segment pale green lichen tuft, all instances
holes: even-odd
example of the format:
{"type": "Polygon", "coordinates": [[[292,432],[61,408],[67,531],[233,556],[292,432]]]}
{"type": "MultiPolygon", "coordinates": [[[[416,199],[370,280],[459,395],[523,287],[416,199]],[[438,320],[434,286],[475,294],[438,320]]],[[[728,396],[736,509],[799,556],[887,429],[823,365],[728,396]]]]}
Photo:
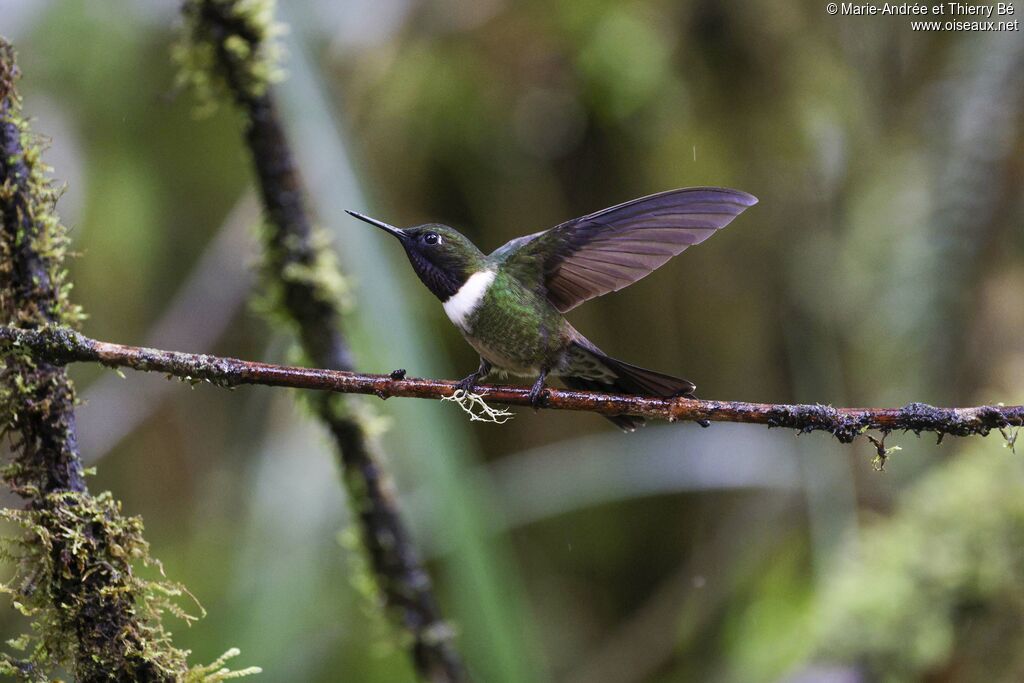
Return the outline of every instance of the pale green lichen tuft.
{"type": "Polygon", "coordinates": [[[213,662],[207,665],[196,666],[189,670],[184,677],[184,683],[218,683],[222,681],[231,680],[262,673],[261,667],[252,666],[237,670],[231,670],[225,665],[228,661],[240,655],[240,650],[236,648],[231,648],[213,662]]]}
{"type": "MultiPolygon", "coordinates": [[[[371,644],[372,651],[376,656],[385,657],[407,648],[412,636],[406,631],[393,628],[387,617],[388,612],[385,598],[380,589],[378,581],[373,572],[366,554],[366,548],[359,531],[353,524],[338,533],[337,540],[346,553],[349,582],[358,597],[360,610],[363,614],[368,635],[367,641],[371,644]]],[[[359,512],[358,491],[362,484],[356,477],[351,477],[349,493],[353,510],[359,512]]]]}
{"type": "Polygon", "coordinates": [[[19,224],[14,232],[5,229],[0,245],[0,278],[6,285],[15,279],[15,250],[32,252],[38,260],[39,270],[29,288],[22,282],[20,291],[11,291],[7,286],[0,292],[0,306],[6,311],[16,312],[11,324],[56,324],[76,328],[85,317],[80,306],[71,302],[69,295],[72,288],[65,265],[69,250],[68,232],[56,213],[56,204],[62,192],[50,175],[52,169],[40,160],[45,142],[32,133],[20,110],[20,98],[12,91],[0,124],[17,130],[22,156],[4,160],[4,175],[0,184],[0,205],[10,207],[12,220],[19,224]],[[26,231],[24,224],[31,224],[34,229],[26,231]],[[14,296],[19,300],[14,307],[14,296]]]}
{"type": "Polygon", "coordinates": [[[331,393],[326,397],[328,415],[332,420],[341,421],[353,421],[358,423],[367,439],[372,440],[385,434],[393,425],[393,419],[389,416],[382,414],[366,401],[360,401],[352,400],[350,396],[337,393],[331,393]]]}
{"type": "Polygon", "coordinates": [[[279,278],[285,282],[309,286],[316,300],[338,307],[341,313],[349,313],[354,306],[354,297],[348,279],[341,272],[335,251],[331,247],[329,234],[321,228],[315,228],[310,238],[309,248],[313,255],[313,261],[309,266],[293,262],[288,263],[279,273],[279,278]]]}
{"type": "Polygon", "coordinates": [[[182,680],[192,683],[212,683],[261,672],[256,666],[233,671],[223,665],[239,652],[233,649],[211,664],[187,667],[188,651],[175,648],[162,620],[168,613],[189,625],[206,614],[202,607],[182,584],[166,579],[160,562],[151,556],[139,516],[123,516],[119,504],[108,491],[95,497],[86,493],[62,492],[44,496],[38,508],[25,510],[1,509],[0,518],[21,527],[21,536],[0,538],[0,559],[13,570],[0,585],[0,592],[9,595],[16,610],[32,620],[31,631],[6,642],[12,652],[0,654],[0,673],[23,681],[50,680],[47,674],[60,669],[102,673],[123,657],[136,661],[129,667],[116,667],[120,670],[146,671],[153,680],[182,680]],[[77,662],[76,640],[96,643],[109,640],[108,628],[120,629],[99,662],[77,662]],[[110,622],[111,615],[131,615],[131,620],[120,624],[110,622]],[[82,632],[81,626],[92,623],[98,632],[82,632]],[[75,639],[67,636],[71,627],[77,627],[75,639]],[[156,575],[152,578],[141,577],[140,570],[156,575]]]}
{"type": "MultiPolygon", "coordinates": [[[[290,287],[298,287],[339,317],[350,313],[354,307],[354,298],[349,279],[342,274],[335,251],[331,248],[329,234],[321,228],[315,228],[307,244],[295,244],[295,236],[289,236],[283,246],[278,246],[273,238],[273,226],[264,223],[260,225],[258,237],[264,248],[264,256],[259,268],[262,276],[260,288],[250,301],[250,308],[273,326],[291,330],[297,337],[301,335],[301,326],[290,311],[286,299],[286,290],[290,287]],[[308,254],[311,264],[307,265],[296,260],[296,254],[308,254]]],[[[334,393],[325,396],[298,390],[294,394],[297,405],[329,420],[356,421],[369,439],[384,434],[392,422],[364,402],[352,401],[349,397],[334,393]]],[[[305,366],[317,364],[305,351],[301,343],[295,342],[284,353],[287,364],[305,366]]]]}
{"type": "Polygon", "coordinates": [[[199,102],[198,114],[212,113],[223,98],[233,96],[256,98],[264,96],[271,85],[284,77],[280,65],[282,50],[278,39],[284,29],[282,25],[274,21],[274,0],[187,0],[183,6],[184,26],[179,39],[172,47],[172,58],[178,67],[177,86],[193,90],[199,102]]]}
{"type": "Polygon", "coordinates": [[[503,424],[514,417],[514,413],[504,408],[495,408],[486,403],[484,395],[470,392],[457,388],[450,396],[442,397],[442,401],[455,403],[468,415],[471,421],[476,421],[495,424],[503,424]]]}
{"type": "MultiPolygon", "coordinates": [[[[349,313],[354,309],[353,290],[349,280],[342,273],[328,233],[322,228],[314,228],[307,245],[286,244],[282,247],[277,245],[273,239],[274,227],[266,223],[260,223],[257,237],[263,246],[263,256],[258,267],[262,275],[260,289],[249,303],[253,311],[275,325],[291,329],[298,334],[298,325],[287,307],[285,293],[286,287],[295,286],[303,288],[316,301],[324,304],[326,308],[335,309],[340,316],[349,313]],[[308,255],[308,263],[301,262],[296,258],[299,253],[308,255]]],[[[295,358],[297,363],[310,362],[298,347],[295,358]]]]}
{"type": "MultiPolygon", "coordinates": [[[[21,536],[0,538],[0,556],[14,571],[0,586],[0,591],[10,596],[14,607],[32,620],[32,631],[7,643],[13,649],[24,654],[24,660],[8,653],[3,660],[9,674],[24,678],[25,671],[48,672],[60,667],[89,670],[92,663],[76,661],[77,642],[90,641],[95,652],[100,642],[109,641],[109,634],[99,630],[114,627],[121,629],[103,656],[103,666],[123,656],[138,661],[131,668],[151,670],[157,678],[173,677],[186,670],[186,652],[173,647],[161,619],[167,612],[189,623],[198,619],[178,602],[189,593],[182,585],[165,579],[159,562],[150,556],[140,517],[122,515],[119,503],[107,492],[94,497],[87,493],[59,492],[43,496],[36,508],[24,510],[2,509],[0,517],[21,527],[21,536]],[[136,567],[149,568],[159,576],[150,580],[139,576],[136,567]],[[115,615],[129,615],[135,618],[120,624],[109,622],[115,615]],[[92,624],[98,631],[94,633],[82,632],[81,626],[92,624]],[[77,628],[76,638],[67,637],[70,628],[77,628]]],[[[192,598],[196,610],[203,610],[192,598]]]]}
{"type": "Polygon", "coordinates": [[[21,535],[0,538],[0,560],[13,571],[0,584],[0,593],[10,596],[14,609],[31,620],[31,630],[6,642],[11,651],[0,654],[0,674],[22,681],[48,681],[52,672],[67,668],[86,676],[112,670],[146,672],[149,680],[182,680],[192,683],[223,681],[261,672],[257,666],[232,671],[223,665],[239,652],[233,649],[211,664],[188,667],[188,651],[174,647],[163,619],[168,614],[189,625],[206,614],[201,605],[182,584],[166,579],[161,563],[151,556],[140,517],[123,515],[119,504],[108,491],[96,496],[75,492],[56,492],[41,497],[35,507],[26,510],[0,509],[0,518],[21,527],[21,535]],[[82,643],[87,643],[95,661],[81,661],[82,643]],[[155,575],[147,579],[142,573],[155,575]]]}
{"type": "Polygon", "coordinates": [[[1012,453],[1016,454],[1016,444],[1021,432],[1024,427],[1016,426],[1018,427],[1012,427],[1000,428],[999,431],[1004,440],[1003,446],[1009,449],[1012,453]]]}

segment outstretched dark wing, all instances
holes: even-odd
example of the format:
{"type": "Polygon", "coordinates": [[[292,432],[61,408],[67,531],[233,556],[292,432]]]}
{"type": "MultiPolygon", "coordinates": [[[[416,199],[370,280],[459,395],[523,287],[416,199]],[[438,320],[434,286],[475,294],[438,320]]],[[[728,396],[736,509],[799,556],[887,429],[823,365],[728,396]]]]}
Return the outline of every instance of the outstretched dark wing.
{"type": "Polygon", "coordinates": [[[562,312],[568,311],[584,301],[622,288],[644,277],[690,246],[702,242],[758,201],[752,195],[736,190],[712,187],[698,187],[672,190],[629,201],[561,224],[549,230],[515,239],[495,251],[492,257],[504,263],[510,271],[527,280],[540,277],[545,286],[548,299],[562,312]]]}

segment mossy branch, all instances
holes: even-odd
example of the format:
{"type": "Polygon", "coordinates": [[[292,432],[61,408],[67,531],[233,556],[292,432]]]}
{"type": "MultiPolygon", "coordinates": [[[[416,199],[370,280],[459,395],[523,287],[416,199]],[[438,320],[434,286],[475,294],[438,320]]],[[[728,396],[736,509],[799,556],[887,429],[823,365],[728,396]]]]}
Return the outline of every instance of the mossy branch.
{"type": "MultiPolygon", "coordinates": [[[[245,137],[259,185],[267,223],[264,233],[264,277],[271,290],[274,313],[294,330],[306,356],[316,366],[349,371],[355,366],[343,331],[340,290],[344,285],[331,251],[319,237],[304,203],[301,176],[283,129],[270,85],[281,74],[274,59],[279,51],[273,38],[279,29],[273,22],[273,3],[268,0],[187,0],[183,7],[186,25],[181,44],[176,49],[176,58],[183,67],[180,81],[197,86],[206,106],[213,97],[231,100],[245,117],[245,137]]],[[[316,411],[336,442],[348,494],[359,521],[361,533],[379,589],[410,640],[413,664],[420,679],[450,683],[467,679],[464,666],[454,646],[452,630],[443,621],[431,582],[396,506],[390,482],[357,408],[335,395],[324,394],[316,400],[316,411]]]]}
{"type": "MultiPolygon", "coordinates": [[[[188,669],[186,652],[173,646],[161,620],[167,611],[189,622],[192,618],[176,602],[187,590],[171,581],[142,579],[135,570],[140,566],[160,566],[149,554],[140,518],[124,516],[118,502],[108,493],[90,494],[78,449],[74,409],[76,394],[61,361],[48,361],[13,348],[0,359],[0,433],[10,440],[13,459],[0,473],[4,482],[27,501],[24,510],[2,509],[0,516],[24,529],[21,537],[0,539],[0,555],[13,566],[14,576],[0,586],[0,591],[11,595],[15,607],[33,620],[33,633],[7,643],[20,654],[0,653],[0,674],[27,681],[46,681],[70,669],[77,681],[196,681],[216,679],[203,669],[188,669]]],[[[0,321],[24,332],[77,323],[81,312],[67,298],[70,287],[64,268],[66,233],[54,210],[58,194],[40,157],[40,147],[22,116],[14,85],[18,74],[12,47],[0,38],[0,321]]]]}
{"type": "MultiPolygon", "coordinates": [[[[719,422],[746,423],[793,429],[805,433],[824,431],[846,444],[871,429],[887,433],[895,431],[930,432],[940,436],[984,436],[993,431],[1024,426],[1024,405],[991,405],[951,408],[912,403],[899,408],[838,408],[821,404],[805,405],[775,404],[628,395],[546,388],[540,408],[589,412],[606,416],[627,414],[668,421],[719,422]]],[[[159,372],[193,383],[207,383],[224,387],[263,385],[339,393],[372,395],[384,399],[395,397],[442,399],[451,397],[458,388],[458,381],[407,378],[400,372],[384,375],[271,364],[221,357],[123,345],[93,340],[69,329],[53,328],[32,331],[0,326],[0,345],[9,349],[21,349],[39,359],[53,363],[92,362],[142,371],[159,372]]],[[[529,386],[481,386],[489,402],[530,407],[529,386]]],[[[872,439],[876,447],[886,448],[880,439],[872,439]]]]}

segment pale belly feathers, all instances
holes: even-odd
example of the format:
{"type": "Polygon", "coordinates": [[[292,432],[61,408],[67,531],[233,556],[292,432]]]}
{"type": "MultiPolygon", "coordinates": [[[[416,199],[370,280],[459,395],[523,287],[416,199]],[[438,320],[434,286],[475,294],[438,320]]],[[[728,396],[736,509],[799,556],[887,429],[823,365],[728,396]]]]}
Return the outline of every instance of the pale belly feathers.
{"type": "Polygon", "coordinates": [[[534,314],[527,309],[535,303],[529,300],[526,290],[508,286],[496,292],[489,292],[499,276],[495,270],[482,270],[471,275],[458,291],[443,303],[445,313],[479,355],[494,365],[494,373],[531,377],[536,377],[540,372],[540,365],[546,358],[552,365],[551,374],[561,374],[566,357],[562,335],[562,326],[569,327],[559,313],[556,326],[548,320],[548,328],[557,327],[554,338],[542,334],[534,314]],[[488,308],[483,312],[480,307],[486,303],[488,308]],[[558,357],[551,363],[553,355],[558,357]]]}

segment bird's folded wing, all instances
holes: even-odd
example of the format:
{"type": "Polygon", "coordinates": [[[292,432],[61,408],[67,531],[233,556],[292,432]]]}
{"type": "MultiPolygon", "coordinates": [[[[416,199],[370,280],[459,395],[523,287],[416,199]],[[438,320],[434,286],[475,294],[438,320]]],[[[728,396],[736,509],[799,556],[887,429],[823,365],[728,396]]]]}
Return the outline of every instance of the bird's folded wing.
{"type": "Polygon", "coordinates": [[[493,253],[511,272],[525,279],[539,279],[544,283],[548,299],[562,312],[568,311],[584,301],[622,288],[644,277],[690,246],[703,241],[758,201],[752,195],[736,190],[712,187],[698,187],[672,190],[629,201],[559,225],[549,230],[513,240],[493,253]]]}

